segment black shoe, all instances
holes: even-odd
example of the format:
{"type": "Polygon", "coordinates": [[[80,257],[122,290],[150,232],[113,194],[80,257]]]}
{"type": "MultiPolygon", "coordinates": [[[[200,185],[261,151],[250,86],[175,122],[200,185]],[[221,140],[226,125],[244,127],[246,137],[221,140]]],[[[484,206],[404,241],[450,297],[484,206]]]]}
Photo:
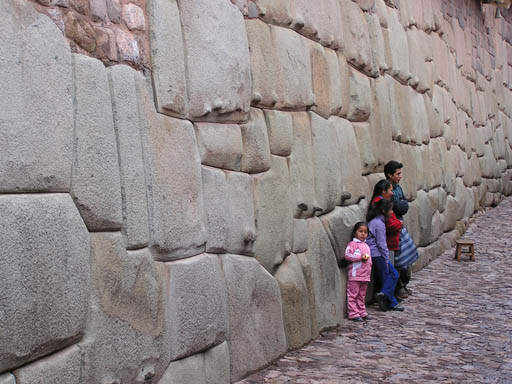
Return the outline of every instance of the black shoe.
{"type": "Polygon", "coordinates": [[[357,318],[349,318],[350,321],[358,322],[362,322],[364,320],[360,317],[355,317],[357,318]]]}
{"type": "Polygon", "coordinates": [[[398,311],[403,312],[405,308],[397,304],[395,307],[391,307],[391,310],[396,311],[398,311]]]}
{"type": "Polygon", "coordinates": [[[361,318],[365,321],[371,320],[370,319],[369,315],[368,315],[361,318]]]}
{"type": "Polygon", "coordinates": [[[380,292],[376,294],[379,306],[379,307],[381,310],[382,311],[387,311],[389,307],[388,302],[388,300],[384,293],[380,292]]]}

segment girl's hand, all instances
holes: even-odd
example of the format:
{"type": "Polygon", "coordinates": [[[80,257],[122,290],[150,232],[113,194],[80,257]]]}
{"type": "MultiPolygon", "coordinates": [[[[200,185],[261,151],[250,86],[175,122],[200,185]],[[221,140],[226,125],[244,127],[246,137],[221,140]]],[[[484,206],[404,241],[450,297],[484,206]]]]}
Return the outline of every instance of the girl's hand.
{"type": "Polygon", "coordinates": [[[367,261],[368,260],[370,256],[367,254],[363,254],[361,258],[363,261],[367,261]]]}

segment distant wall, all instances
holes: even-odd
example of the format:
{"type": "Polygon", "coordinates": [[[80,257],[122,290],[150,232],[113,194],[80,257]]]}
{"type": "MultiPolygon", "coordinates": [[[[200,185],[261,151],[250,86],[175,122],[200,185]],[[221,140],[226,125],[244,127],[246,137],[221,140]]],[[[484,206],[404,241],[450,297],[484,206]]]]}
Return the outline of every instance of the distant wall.
{"type": "Polygon", "coordinates": [[[512,194],[512,27],[508,10],[495,19],[495,8],[474,1],[286,0],[148,0],[144,1],[86,0],[4,0],[0,1],[0,98],[0,384],[50,383],[227,383],[236,381],[318,336],[318,332],[344,323],[346,275],[337,268],[336,258],[343,254],[353,223],[364,218],[373,185],[382,177],[383,165],[392,158],[404,162],[403,188],[411,206],[405,222],[422,255],[413,268],[418,271],[455,242],[476,210],[497,205],[504,195],[512,194]]]}

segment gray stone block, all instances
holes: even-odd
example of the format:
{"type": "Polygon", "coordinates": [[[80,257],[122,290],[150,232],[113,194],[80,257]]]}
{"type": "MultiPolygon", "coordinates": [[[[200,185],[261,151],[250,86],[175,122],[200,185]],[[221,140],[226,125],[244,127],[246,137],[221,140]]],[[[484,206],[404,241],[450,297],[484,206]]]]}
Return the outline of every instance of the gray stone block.
{"type": "Polygon", "coordinates": [[[295,254],[290,254],[276,272],[275,277],[279,285],[280,289],[283,307],[283,317],[288,349],[295,349],[299,348],[311,340],[311,320],[310,307],[307,287],[300,262],[295,254]]]}
{"type": "Polygon", "coordinates": [[[286,159],[272,155],[272,166],[269,172],[254,176],[254,208],[257,234],[254,244],[254,254],[257,260],[272,274],[276,268],[291,251],[293,236],[293,213],[291,199],[291,192],[289,171],[286,159]]]}
{"type": "Polygon", "coordinates": [[[152,75],[156,106],[160,113],[179,116],[186,116],[188,107],[185,71],[185,59],[182,32],[177,0],[163,1],[151,0],[147,2],[146,9],[149,20],[149,34],[151,49],[151,55],[152,75]]]}
{"type": "Polygon", "coordinates": [[[407,35],[403,27],[400,23],[398,11],[394,9],[389,9],[388,16],[388,30],[383,29],[386,48],[386,61],[390,69],[389,73],[403,82],[406,82],[411,77],[409,67],[409,56],[407,35]]]}
{"type": "Polygon", "coordinates": [[[282,156],[289,156],[291,153],[293,142],[293,118],[290,113],[270,110],[265,110],[264,113],[268,132],[268,136],[271,154],[282,156]]]}
{"type": "Polygon", "coordinates": [[[372,111],[372,92],[370,86],[369,78],[352,68],[351,67],[349,81],[350,93],[349,102],[347,108],[347,114],[346,118],[351,121],[367,121],[372,111]]]}
{"type": "Polygon", "coordinates": [[[179,10],[183,34],[189,102],[189,117],[195,120],[236,121],[245,121],[250,106],[251,90],[251,80],[248,43],[243,16],[233,3],[222,0],[178,0],[179,10]],[[218,65],[221,60],[223,65],[218,65]]]}
{"type": "Polygon", "coordinates": [[[250,112],[250,119],[248,123],[241,125],[241,129],[243,148],[243,153],[241,167],[242,172],[251,173],[258,173],[267,171],[270,167],[270,155],[271,157],[267,128],[264,116],[263,111],[259,109],[252,108],[250,112]]]}
{"type": "Polygon", "coordinates": [[[314,208],[316,204],[315,199],[315,187],[313,167],[313,152],[312,145],[311,124],[307,112],[297,112],[292,114],[293,118],[293,143],[289,166],[293,198],[293,207],[294,217],[299,218],[309,217],[315,214],[314,208]]]}
{"type": "Polygon", "coordinates": [[[374,153],[371,131],[373,127],[368,123],[353,123],[354,132],[356,137],[360,155],[361,170],[363,175],[367,175],[378,170],[378,161],[374,153]]]}
{"type": "Polygon", "coordinates": [[[33,5],[19,0],[7,0],[0,3],[0,16],[3,20],[0,29],[0,38],[3,42],[0,57],[1,72],[0,77],[2,105],[0,115],[0,136],[2,137],[0,165],[0,192],[52,192],[69,191],[71,180],[71,169],[73,154],[72,60],[69,46],[61,32],[50,18],[35,11],[33,5]]]}
{"type": "MultiPolygon", "coordinates": [[[[78,384],[82,383],[81,378],[81,356],[80,349],[75,345],[51,355],[42,358],[15,371],[14,374],[16,377],[16,384],[40,384],[55,383],[78,384]]],[[[0,383],[2,383],[0,378],[0,383]]]]}
{"type": "Polygon", "coordinates": [[[0,225],[3,229],[0,235],[2,247],[0,254],[0,280],[3,288],[0,303],[3,315],[0,324],[0,372],[13,368],[62,348],[80,339],[84,331],[89,293],[89,234],[77,210],[68,194],[46,194],[42,195],[8,195],[0,196],[0,225]]]}
{"type": "Polygon", "coordinates": [[[121,172],[121,189],[123,212],[123,219],[122,232],[126,239],[126,245],[128,249],[132,249],[147,246],[149,238],[148,207],[146,193],[146,186],[141,135],[142,119],[146,118],[139,112],[135,78],[140,82],[144,80],[129,66],[119,65],[107,68],[109,76],[113,104],[114,124],[117,139],[119,158],[119,164],[121,172]]]}
{"type": "Polygon", "coordinates": [[[306,220],[302,219],[294,219],[293,230],[293,238],[292,253],[301,253],[306,252],[308,247],[309,239],[306,220]]]}
{"type": "Polygon", "coordinates": [[[242,139],[240,127],[238,125],[228,124],[196,123],[194,125],[202,164],[204,165],[236,171],[240,171],[242,155],[242,139]]]}
{"type": "Polygon", "coordinates": [[[278,283],[274,279],[255,259],[242,256],[230,255],[224,255],[221,260],[228,290],[229,310],[229,320],[228,341],[231,369],[231,381],[236,382],[249,373],[261,368],[276,359],[286,351],[286,338],[283,323],[282,306],[278,283]]]}
{"type": "Polygon", "coordinates": [[[127,252],[121,232],[91,233],[91,257],[92,291],[89,316],[87,322],[87,329],[83,339],[78,345],[82,354],[82,365],[81,370],[83,383],[109,383],[122,382],[142,384],[145,377],[161,376],[170,360],[169,346],[164,340],[167,322],[164,298],[168,289],[166,281],[166,272],[161,263],[155,263],[148,248],[127,252]]]}
{"type": "Polygon", "coordinates": [[[310,235],[310,242],[305,257],[309,260],[311,267],[311,274],[313,285],[313,291],[315,296],[316,316],[319,329],[322,330],[333,328],[341,324],[343,316],[343,309],[345,305],[345,296],[342,290],[342,283],[340,273],[336,261],[336,256],[326,233],[319,218],[312,218],[308,220],[308,228],[310,235]]]}
{"type": "Polygon", "coordinates": [[[120,229],[123,221],[121,198],[120,174],[109,84],[106,69],[101,61],[86,56],[74,54],[75,95],[75,158],[73,166],[71,193],[76,204],[89,230],[91,231],[120,229]]]}
{"type": "Polygon", "coordinates": [[[204,252],[207,239],[203,201],[202,183],[200,157],[198,150],[193,126],[189,121],[177,119],[157,114],[148,93],[144,91],[143,85],[139,84],[138,92],[140,113],[143,122],[142,133],[145,167],[148,196],[150,235],[149,245],[155,259],[165,261],[196,255],[204,252]]]}
{"type": "Polygon", "coordinates": [[[416,201],[418,207],[418,211],[420,231],[420,235],[419,242],[416,246],[427,246],[431,242],[431,238],[433,229],[433,220],[434,210],[430,199],[425,191],[421,190],[417,192],[416,201]]]}
{"type": "Polygon", "coordinates": [[[166,311],[167,327],[166,344],[170,352],[172,361],[204,350],[220,343],[225,340],[228,329],[228,300],[225,282],[222,273],[220,263],[216,255],[203,254],[194,257],[165,264],[168,288],[166,300],[166,311]]]}
{"type": "Polygon", "coordinates": [[[205,384],[230,384],[230,361],[229,350],[227,342],[224,342],[212,348],[211,348],[203,353],[204,357],[205,384]]]}

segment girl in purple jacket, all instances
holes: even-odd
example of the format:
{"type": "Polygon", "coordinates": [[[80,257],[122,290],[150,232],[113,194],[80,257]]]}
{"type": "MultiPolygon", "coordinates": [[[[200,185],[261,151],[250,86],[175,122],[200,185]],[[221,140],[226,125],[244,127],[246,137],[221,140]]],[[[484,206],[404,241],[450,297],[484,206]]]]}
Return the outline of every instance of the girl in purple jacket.
{"type": "Polygon", "coordinates": [[[370,248],[372,260],[379,275],[382,286],[381,292],[377,293],[380,309],[384,311],[389,309],[403,312],[404,308],[399,305],[394,293],[399,274],[389,261],[389,252],[387,247],[386,234],[386,227],[385,220],[392,214],[393,202],[382,198],[370,205],[367,215],[369,233],[367,243],[370,248]]]}
{"type": "Polygon", "coordinates": [[[348,309],[348,319],[354,321],[362,321],[368,319],[368,314],[366,310],[365,302],[366,292],[371,276],[372,259],[370,257],[370,250],[365,241],[368,235],[368,226],[363,222],[358,222],[354,227],[352,233],[353,240],[348,245],[345,252],[345,259],[351,262],[348,269],[347,299],[348,309]]]}

